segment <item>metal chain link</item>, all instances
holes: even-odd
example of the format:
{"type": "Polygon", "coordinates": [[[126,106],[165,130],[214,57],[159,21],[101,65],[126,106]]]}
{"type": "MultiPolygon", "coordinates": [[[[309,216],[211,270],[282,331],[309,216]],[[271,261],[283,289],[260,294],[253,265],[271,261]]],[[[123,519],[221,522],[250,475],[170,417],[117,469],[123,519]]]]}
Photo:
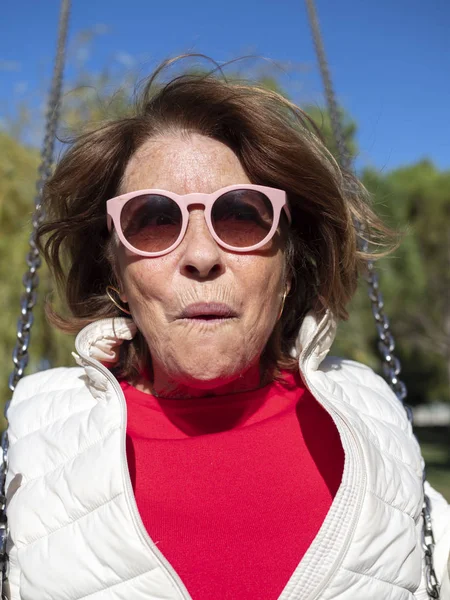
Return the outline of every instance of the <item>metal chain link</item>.
{"type": "MultiPolygon", "coordinates": [[[[367,265],[367,272],[366,279],[369,289],[368,291],[378,335],[378,347],[382,360],[384,376],[397,397],[401,402],[412,425],[412,410],[405,402],[407,391],[405,384],[399,379],[401,368],[400,360],[394,355],[395,343],[390,327],[390,322],[384,310],[384,304],[379,285],[379,279],[373,261],[368,260],[367,265]]],[[[314,44],[324,85],[327,105],[330,117],[332,132],[336,145],[339,163],[344,172],[352,173],[352,158],[346,143],[335,93],[333,88],[315,7],[314,0],[305,0],[307,7],[314,44]]],[[[422,509],[423,527],[423,535],[422,542],[424,554],[427,592],[431,599],[440,599],[440,587],[438,583],[433,564],[434,539],[432,529],[430,501],[424,490],[424,501],[422,509]]],[[[358,248],[365,253],[369,253],[369,244],[363,237],[363,226],[355,220],[355,226],[358,233],[358,248]]]]}
{"type": "MultiPolygon", "coordinates": [[[[29,241],[29,249],[26,259],[28,268],[23,277],[23,285],[25,289],[20,301],[20,315],[17,326],[17,334],[16,343],[12,356],[14,366],[9,379],[9,389],[13,392],[18,382],[22,378],[29,359],[28,352],[33,321],[33,315],[32,311],[36,303],[37,289],[39,282],[38,270],[41,265],[41,261],[36,243],[37,228],[42,222],[44,218],[42,203],[42,195],[44,186],[51,173],[56,133],[59,118],[66,44],[70,7],[70,0],[62,0],[59,21],[56,57],[49,96],[44,139],[41,152],[41,162],[38,172],[38,178],[34,203],[35,209],[32,219],[32,231],[29,241]]],[[[2,574],[2,582],[6,582],[8,575],[8,560],[6,549],[8,530],[6,511],[6,500],[5,483],[8,467],[8,433],[7,428],[3,433],[1,442],[2,450],[2,463],[0,467],[0,567],[2,574]]],[[[10,401],[5,403],[5,417],[6,419],[10,401]]]]}

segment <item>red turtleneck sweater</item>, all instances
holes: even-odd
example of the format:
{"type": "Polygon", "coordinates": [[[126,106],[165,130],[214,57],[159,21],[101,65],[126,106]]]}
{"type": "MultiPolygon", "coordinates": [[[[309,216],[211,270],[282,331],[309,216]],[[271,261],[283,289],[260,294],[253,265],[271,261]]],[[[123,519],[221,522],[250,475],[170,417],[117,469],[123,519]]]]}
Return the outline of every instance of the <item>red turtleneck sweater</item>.
{"type": "Polygon", "coordinates": [[[193,600],[276,600],[320,528],[341,481],[344,457],[338,433],[332,420],[303,385],[298,375],[284,373],[286,384],[274,382],[258,390],[224,396],[189,399],[161,399],[139,391],[125,382],[121,382],[128,408],[127,455],[136,501],[144,524],[150,536],[181,578],[193,600]]]}

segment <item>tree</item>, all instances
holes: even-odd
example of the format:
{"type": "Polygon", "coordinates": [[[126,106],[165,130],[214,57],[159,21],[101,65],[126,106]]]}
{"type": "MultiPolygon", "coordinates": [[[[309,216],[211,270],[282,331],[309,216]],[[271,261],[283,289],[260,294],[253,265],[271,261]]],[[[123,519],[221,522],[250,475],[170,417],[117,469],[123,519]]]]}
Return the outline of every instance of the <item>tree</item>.
{"type": "Polygon", "coordinates": [[[395,317],[395,325],[402,354],[414,363],[411,373],[417,373],[422,367],[427,375],[428,396],[443,400],[450,400],[450,172],[440,172],[427,160],[413,165],[395,170],[383,176],[371,170],[364,172],[364,182],[374,193],[379,212],[384,212],[386,219],[395,226],[401,225],[405,232],[403,243],[396,253],[397,259],[382,262],[381,278],[387,304],[395,317]]]}
{"type": "MultiPolygon", "coordinates": [[[[303,108],[313,120],[319,129],[328,149],[329,149],[337,160],[338,154],[332,129],[330,116],[328,111],[313,105],[307,105],[303,108]]],[[[355,121],[342,109],[340,109],[340,117],[342,125],[343,137],[345,143],[352,157],[356,156],[357,152],[357,145],[356,140],[357,126],[355,121]]]]}
{"type": "MultiPolygon", "coordinates": [[[[7,385],[9,376],[13,366],[11,355],[15,343],[16,325],[20,312],[20,297],[23,292],[22,277],[27,267],[25,260],[28,249],[28,241],[31,231],[31,221],[37,169],[39,162],[39,156],[36,150],[25,147],[4,133],[0,133],[0,228],[2,233],[0,237],[0,278],[2,282],[2,310],[0,314],[0,327],[2,343],[0,347],[0,370],[2,399],[8,399],[10,393],[7,385]]],[[[30,371],[34,371],[43,366],[46,360],[51,364],[58,364],[63,360],[68,360],[70,353],[68,340],[49,326],[45,318],[43,298],[52,289],[47,268],[43,265],[40,271],[39,300],[33,312],[35,321],[32,330],[32,342],[30,348],[30,371]]]]}

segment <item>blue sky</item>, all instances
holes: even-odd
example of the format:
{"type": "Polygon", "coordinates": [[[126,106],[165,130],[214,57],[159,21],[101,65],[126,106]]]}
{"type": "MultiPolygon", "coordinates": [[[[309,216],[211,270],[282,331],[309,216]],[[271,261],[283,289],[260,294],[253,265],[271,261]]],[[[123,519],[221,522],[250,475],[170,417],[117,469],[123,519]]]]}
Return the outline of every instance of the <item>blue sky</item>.
{"type": "MultiPolygon", "coordinates": [[[[339,101],[358,122],[359,166],[369,165],[386,171],[427,157],[443,169],[450,169],[450,127],[448,121],[450,99],[450,1],[442,0],[316,0],[327,52],[339,101]]],[[[98,32],[87,58],[89,68],[98,72],[106,65],[117,64],[123,71],[128,65],[144,76],[163,58],[188,51],[205,53],[218,61],[224,61],[248,54],[257,54],[281,63],[288,72],[279,71],[282,84],[296,102],[322,104],[323,96],[303,0],[275,0],[179,1],[153,2],[142,0],[73,0],[70,33],[71,44],[81,31],[94,28],[98,32]]],[[[17,0],[3,4],[0,30],[0,123],[14,113],[20,101],[37,104],[52,67],[59,7],[58,0],[17,0]]],[[[69,80],[74,74],[73,63],[68,72],[69,80]]]]}

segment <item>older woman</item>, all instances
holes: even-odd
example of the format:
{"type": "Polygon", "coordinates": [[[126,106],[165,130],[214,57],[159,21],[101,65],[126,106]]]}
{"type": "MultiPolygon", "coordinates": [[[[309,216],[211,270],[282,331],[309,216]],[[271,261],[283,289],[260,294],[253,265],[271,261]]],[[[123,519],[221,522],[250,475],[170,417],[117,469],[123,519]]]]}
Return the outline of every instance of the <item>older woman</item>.
{"type": "MultiPolygon", "coordinates": [[[[402,408],[386,383],[366,367],[350,361],[326,358],[339,319],[343,319],[365,257],[358,253],[352,219],[358,217],[374,237],[385,232],[359,193],[346,194],[350,178],[341,172],[310,128],[302,112],[277,94],[208,77],[184,75],[153,92],[152,79],[134,116],[117,120],[80,136],[61,160],[45,192],[49,221],[43,228],[46,257],[62,287],[70,316],[51,315],[55,325],[77,333],[75,367],[54,369],[27,377],[18,386],[10,410],[10,469],[8,480],[10,539],[10,590],[14,600],[182,600],[405,599],[426,598],[421,539],[422,457],[402,408]]],[[[450,540],[449,511],[444,499],[431,490],[437,575],[444,581],[450,540]]]]}

